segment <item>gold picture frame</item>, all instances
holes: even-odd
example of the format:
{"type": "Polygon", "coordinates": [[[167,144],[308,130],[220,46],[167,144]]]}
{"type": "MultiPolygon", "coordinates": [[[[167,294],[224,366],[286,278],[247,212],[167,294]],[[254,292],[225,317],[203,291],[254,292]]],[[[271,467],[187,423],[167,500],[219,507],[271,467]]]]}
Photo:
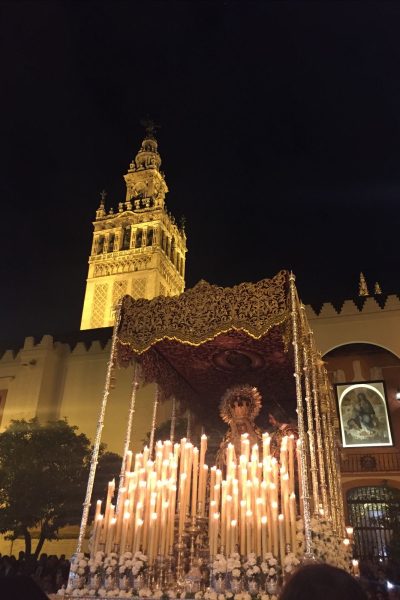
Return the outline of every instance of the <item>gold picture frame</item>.
{"type": "Polygon", "coordinates": [[[336,394],[343,447],[351,448],[360,447],[393,446],[393,440],[385,386],[383,381],[368,381],[366,382],[357,382],[336,384],[336,394]]]}

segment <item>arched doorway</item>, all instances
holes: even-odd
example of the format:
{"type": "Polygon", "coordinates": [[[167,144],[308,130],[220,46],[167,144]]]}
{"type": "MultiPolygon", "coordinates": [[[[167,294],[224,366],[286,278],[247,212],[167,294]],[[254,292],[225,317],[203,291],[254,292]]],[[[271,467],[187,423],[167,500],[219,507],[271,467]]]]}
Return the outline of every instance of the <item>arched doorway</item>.
{"type": "Polygon", "coordinates": [[[347,493],[347,504],[349,521],[354,530],[354,538],[355,544],[354,555],[361,560],[383,561],[394,557],[394,545],[400,543],[400,490],[386,486],[372,485],[349,489],[347,493]]]}

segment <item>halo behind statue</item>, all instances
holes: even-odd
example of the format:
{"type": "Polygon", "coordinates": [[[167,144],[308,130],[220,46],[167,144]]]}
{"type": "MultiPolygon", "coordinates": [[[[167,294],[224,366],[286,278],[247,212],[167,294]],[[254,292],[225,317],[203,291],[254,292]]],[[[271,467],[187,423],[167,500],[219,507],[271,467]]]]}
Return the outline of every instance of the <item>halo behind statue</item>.
{"type": "Polygon", "coordinates": [[[252,421],[257,417],[261,409],[261,396],[257,388],[249,385],[238,385],[228,389],[223,396],[220,403],[220,415],[224,422],[229,424],[238,418],[238,412],[237,408],[239,403],[246,402],[246,418],[252,421]]]}

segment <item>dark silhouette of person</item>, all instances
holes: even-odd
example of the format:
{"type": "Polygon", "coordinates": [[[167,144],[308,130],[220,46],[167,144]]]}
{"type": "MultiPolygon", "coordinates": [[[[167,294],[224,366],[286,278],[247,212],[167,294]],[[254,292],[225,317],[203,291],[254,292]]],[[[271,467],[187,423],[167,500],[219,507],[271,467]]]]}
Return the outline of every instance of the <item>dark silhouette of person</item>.
{"type": "Polygon", "coordinates": [[[298,569],[284,586],[278,600],[339,600],[367,600],[367,594],[357,580],[345,571],[327,564],[318,563],[305,565],[298,569]]]}

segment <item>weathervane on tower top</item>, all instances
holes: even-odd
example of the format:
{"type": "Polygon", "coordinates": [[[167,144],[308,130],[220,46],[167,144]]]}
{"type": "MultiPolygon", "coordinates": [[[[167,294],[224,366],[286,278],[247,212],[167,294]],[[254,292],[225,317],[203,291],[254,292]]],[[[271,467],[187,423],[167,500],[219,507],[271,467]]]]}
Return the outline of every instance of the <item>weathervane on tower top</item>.
{"type": "Polygon", "coordinates": [[[155,139],[155,131],[160,128],[160,126],[156,124],[153,120],[148,117],[145,118],[140,120],[140,124],[145,128],[146,133],[146,137],[153,139],[155,139]]]}

